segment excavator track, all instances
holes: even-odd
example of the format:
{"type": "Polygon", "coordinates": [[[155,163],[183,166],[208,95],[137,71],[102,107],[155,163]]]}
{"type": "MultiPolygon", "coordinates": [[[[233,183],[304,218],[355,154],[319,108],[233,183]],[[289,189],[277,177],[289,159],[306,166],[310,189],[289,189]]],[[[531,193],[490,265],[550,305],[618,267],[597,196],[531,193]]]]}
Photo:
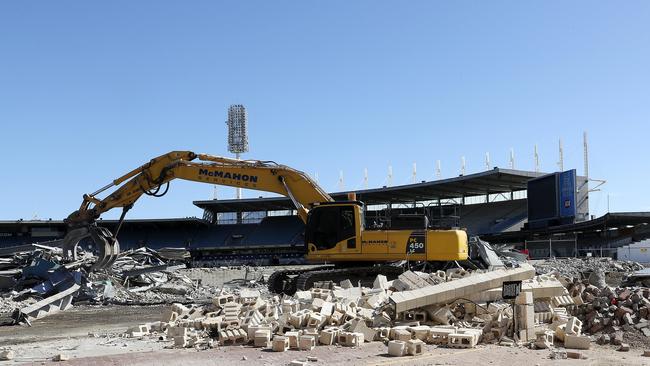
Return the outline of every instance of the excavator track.
{"type": "Polygon", "coordinates": [[[322,270],[333,267],[323,266],[325,267],[320,267],[297,270],[287,270],[277,271],[270,275],[268,281],[268,288],[271,293],[293,295],[297,290],[296,283],[298,276],[306,272],[322,270]]]}
{"type": "Polygon", "coordinates": [[[360,281],[362,286],[368,287],[372,287],[374,281],[379,274],[385,275],[389,281],[397,278],[404,271],[402,267],[389,265],[376,265],[378,266],[360,267],[354,267],[334,268],[319,270],[314,270],[302,273],[297,276],[296,287],[297,291],[307,290],[313,287],[314,282],[327,281],[332,281],[338,284],[342,281],[348,279],[355,285],[360,281]]]}
{"type": "Polygon", "coordinates": [[[297,291],[307,290],[313,287],[314,282],[327,281],[331,281],[336,283],[348,279],[355,285],[359,282],[364,286],[371,287],[377,275],[381,274],[386,276],[388,280],[392,280],[396,278],[404,271],[403,267],[391,265],[375,265],[377,266],[355,267],[319,267],[310,269],[298,270],[290,270],[274,272],[269,278],[268,283],[269,291],[273,293],[292,295],[297,291]]]}

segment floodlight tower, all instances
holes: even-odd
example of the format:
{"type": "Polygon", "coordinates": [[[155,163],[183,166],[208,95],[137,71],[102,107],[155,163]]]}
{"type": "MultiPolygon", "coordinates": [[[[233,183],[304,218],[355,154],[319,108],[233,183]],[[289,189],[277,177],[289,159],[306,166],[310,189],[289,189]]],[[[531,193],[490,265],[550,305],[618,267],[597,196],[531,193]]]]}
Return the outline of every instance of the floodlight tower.
{"type": "MultiPolygon", "coordinates": [[[[240,159],[240,154],[250,151],[249,150],[247,131],[247,113],[245,107],[240,104],[232,104],[228,110],[228,119],[226,123],[228,126],[228,151],[235,154],[236,159],[240,159]]],[[[242,192],[242,188],[236,188],[236,198],[241,200],[242,192]]]]}

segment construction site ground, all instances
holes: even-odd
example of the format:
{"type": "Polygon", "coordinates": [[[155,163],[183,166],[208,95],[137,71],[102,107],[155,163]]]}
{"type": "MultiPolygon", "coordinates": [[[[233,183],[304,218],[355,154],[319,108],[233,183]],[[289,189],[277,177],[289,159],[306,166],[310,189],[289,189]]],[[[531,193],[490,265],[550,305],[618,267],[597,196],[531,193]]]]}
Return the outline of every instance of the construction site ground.
{"type": "Polygon", "coordinates": [[[507,347],[495,345],[480,345],[472,349],[453,349],[427,345],[424,355],[416,357],[405,357],[393,358],[388,356],[386,346],[380,342],[365,343],[362,347],[353,350],[340,346],[319,346],[311,351],[290,350],[286,352],[271,352],[250,346],[220,347],[198,352],[192,349],[165,349],[169,343],[155,340],[145,341],[139,339],[119,337],[124,330],[135,323],[159,320],[165,306],[79,306],[37,321],[31,326],[0,327],[0,348],[11,346],[16,355],[15,360],[0,362],[0,364],[33,364],[52,363],[51,358],[58,354],[65,354],[72,359],[60,364],[81,365],[224,365],[285,365],[294,360],[305,359],[309,356],[317,357],[317,361],[308,363],[314,365],[506,365],[521,364],[524,359],[526,365],[618,365],[622,364],[637,365],[650,365],[650,358],[642,356],[644,348],[633,348],[627,353],[617,352],[615,346],[601,346],[579,352],[588,358],[579,360],[574,359],[554,360],[549,358],[551,350],[532,350],[521,347],[507,347]]]}

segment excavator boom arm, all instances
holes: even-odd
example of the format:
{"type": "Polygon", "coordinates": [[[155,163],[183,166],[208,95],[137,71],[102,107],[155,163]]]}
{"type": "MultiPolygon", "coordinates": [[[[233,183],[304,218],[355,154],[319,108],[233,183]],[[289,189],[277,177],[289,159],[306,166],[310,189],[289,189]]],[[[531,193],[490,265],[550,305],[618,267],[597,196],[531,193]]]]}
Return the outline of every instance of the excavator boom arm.
{"type": "Polygon", "coordinates": [[[85,195],[79,210],[70,215],[67,220],[72,225],[89,225],[103,213],[117,207],[129,208],[144,194],[158,196],[165,194],[167,187],[162,187],[175,179],[180,179],[211,184],[215,184],[271,192],[290,197],[294,203],[300,217],[306,222],[308,210],[318,203],[334,201],[330,196],[303,172],[273,162],[253,160],[238,160],[204,154],[198,154],[188,151],[174,151],[155,158],[149,162],[116,179],[112,183],[89,195],[85,195]],[[121,186],[103,199],[97,199],[97,195],[114,186],[121,186]]]}

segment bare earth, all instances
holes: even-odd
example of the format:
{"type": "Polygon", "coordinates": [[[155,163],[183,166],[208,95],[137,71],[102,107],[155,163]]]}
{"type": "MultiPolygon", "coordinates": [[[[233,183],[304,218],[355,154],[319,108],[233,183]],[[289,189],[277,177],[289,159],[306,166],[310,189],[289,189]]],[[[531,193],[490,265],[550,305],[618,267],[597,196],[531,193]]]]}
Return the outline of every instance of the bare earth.
{"type": "Polygon", "coordinates": [[[285,365],[294,360],[306,360],[307,356],[314,356],[319,360],[309,365],[517,365],[650,365],[650,358],[641,356],[644,350],[636,347],[625,353],[615,351],[615,347],[592,345],[592,349],[580,352],[588,358],[583,360],[553,360],[549,358],[551,351],[504,347],[493,345],[481,345],[474,349],[450,349],[427,345],[424,356],[393,358],[386,355],[387,347],[381,342],[365,343],[361,348],[349,348],[337,346],[319,346],[312,351],[301,351],[293,350],[282,353],[271,352],[248,346],[223,347],[201,351],[190,349],[169,349],[170,342],[163,342],[153,338],[136,339],[124,338],[119,335],[129,327],[141,323],[159,320],[164,306],[139,307],[133,306],[108,306],[104,307],[77,307],[35,322],[32,327],[16,326],[0,327],[0,349],[13,349],[16,355],[13,361],[0,361],[0,365],[51,363],[52,356],[62,353],[70,356],[71,360],[59,364],[81,365],[285,365]]]}

